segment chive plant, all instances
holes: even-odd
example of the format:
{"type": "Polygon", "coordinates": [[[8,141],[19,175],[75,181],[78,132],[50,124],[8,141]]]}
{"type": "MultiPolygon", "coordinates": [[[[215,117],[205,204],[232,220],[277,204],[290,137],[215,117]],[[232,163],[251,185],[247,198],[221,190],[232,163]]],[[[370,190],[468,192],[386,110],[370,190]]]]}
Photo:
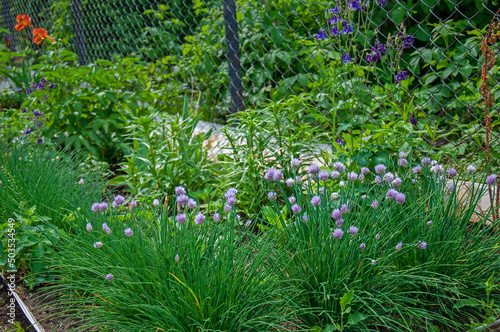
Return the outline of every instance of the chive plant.
{"type": "MultiPolygon", "coordinates": [[[[490,179],[477,190],[470,191],[465,205],[456,170],[444,168],[426,156],[419,164],[409,162],[405,153],[401,151],[399,160],[390,167],[378,164],[374,169],[347,167],[339,161],[325,167],[310,165],[305,172],[300,172],[300,160],[295,158],[281,169],[269,168],[264,176],[269,185],[268,199],[275,212],[268,218],[277,239],[277,249],[286,251],[289,258],[288,265],[281,275],[299,292],[294,304],[301,321],[310,327],[319,326],[342,330],[379,330],[381,326],[394,331],[413,331],[424,326],[439,326],[451,329],[463,328],[466,321],[480,319],[481,313],[477,308],[458,305],[462,300],[486,301],[485,282],[491,277],[498,283],[500,275],[500,256],[498,252],[498,221],[487,223],[492,211],[480,216],[478,223],[470,224],[476,205],[494,179],[490,179]]],[[[500,293],[490,294],[498,302],[500,293]]],[[[468,171],[472,173],[476,170],[469,166],[468,171]]]]}
{"type": "Polygon", "coordinates": [[[252,231],[253,225],[251,221],[241,222],[235,207],[237,198],[235,189],[228,190],[224,199],[225,203],[217,214],[207,218],[198,208],[197,204],[182,187],[176,187],[176,199],[171,198],[166,207],[158,204],[134,203],[116,195],[113,203],[105,204],[101,202],[93,205],[91,218],[79,218],[75,236],[62,241],[58,253],[51,257],[51,262],[60,273],[60,278],[50,292],[64,292],[69,302],[64,304],[69,312],[77,311],[83,323],[78,330],[87,331],[97,326],[105,330],[136,331],[271,331],[279,328],[281,323],[290,319],[292,311],[287,310],[287,288],[278,277],[279,261],[284,259],[281,252],[271,252],[272,246],[265,236],[257,237],[252,231]]]}

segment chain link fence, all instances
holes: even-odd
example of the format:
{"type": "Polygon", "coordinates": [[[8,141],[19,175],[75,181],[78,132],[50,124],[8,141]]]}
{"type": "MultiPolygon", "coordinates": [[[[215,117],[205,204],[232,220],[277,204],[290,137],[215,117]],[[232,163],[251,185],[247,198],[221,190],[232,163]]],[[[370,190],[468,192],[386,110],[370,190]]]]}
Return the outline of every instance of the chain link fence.
{"type": "MultiPolygon", "coordinates": [[[[347,102],[338,91],[339,86],[349,87],[345,77],[334,78],[342,53],[327,41],[315,37],[333,16],[326,11],[343,2],[308,0],[239,0],[234,4],[234,0],[132,0],[128,1],[110,0],[1,0],[2,12],[0,25],[12,32],[8,37],[12,47],[19,48],[23,46],[22,34],[14,30],[16,14],[24,13],[32,17],[34,25],[46,27],[50,34],[69,43],[80,58],[81,65],[100,59],[111,59],[115,56],[134,56],[155,64],[156,78],[164,88],[164,98],[174,104],[186,93],[198,95],[201,110],[213,114],[224,114],[242,109],[262,107],[266,101],[307,93],[319,111],[328,113],[340,103],[345,105],[334,114],[338,119],[337,131],[348,131],[354,128],[351,122],[379,124],[378,120],[396,115],[376,106],[364,108],[365,102],[347,102]]],[[[416,41],[404,53],[398,66],[410,75],[409,82],[394,100],[402,117],[408,122],[424,121],[429,125],[426,136],[434,146],[454,149],[461,157],[477,153],[484,157],[485,133],[484,113],[480,85],[482,59],[480,49],[481,39],[498,6],[488,0],[375,0],[376,8],[364,23],[367,33],[355,36],[363,47],[358,47],[357,54],[351,54],[357,63],[367,65],[364,57],[377,40],[384,42],[399,33],[415,35],[416,41]],[[439,131],[438,136],[432,133],[435,124],[439,131]]],[[[391,79],[371,75],[363,84],[364,93],[360,98],[378,100],[384,93],[391,95],[391,79]]],[[[491,141],[492,151],[498,154],[500,149],[499,109],[496,103],[490,112],[493,122],[491,141]]],[[[500,101],[500,89],[496,88],[498,76],[495,69],[490,74],[491,91],[500,101]]],[[[390,67],[390,60],[384,58],[378,63],[390,67]]],[[[359,2],[347,0],[343,8],[359,2]]]]}

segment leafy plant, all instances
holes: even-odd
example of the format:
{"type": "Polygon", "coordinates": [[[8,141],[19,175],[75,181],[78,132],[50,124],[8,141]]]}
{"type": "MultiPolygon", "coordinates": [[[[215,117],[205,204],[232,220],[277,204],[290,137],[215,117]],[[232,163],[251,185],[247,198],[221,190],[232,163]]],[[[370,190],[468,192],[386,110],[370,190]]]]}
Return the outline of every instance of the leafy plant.
{"type": "Polygon", "coordinates": [[[125,136],[131,144],[129,151],[126,157],[127,161],[121,164],[121,171],[126,174],[115,177],[110,184],[126,183],[132,195],[147,199],[154,191],[153,198],[160,198],[173,194],[175,186],[182,185],[191,188],[197,198],[207,201],[216,166],[209,159],[204,142],[211,137],[211,130],[205,133],[196,133],[195,129],[201,118],[201,114],[195,115],[189,106],[187,95],[184,100],[184,111],[182,115],[172,115],[151,112],[149,115],[133,118],[129,125],[125,136]]]}

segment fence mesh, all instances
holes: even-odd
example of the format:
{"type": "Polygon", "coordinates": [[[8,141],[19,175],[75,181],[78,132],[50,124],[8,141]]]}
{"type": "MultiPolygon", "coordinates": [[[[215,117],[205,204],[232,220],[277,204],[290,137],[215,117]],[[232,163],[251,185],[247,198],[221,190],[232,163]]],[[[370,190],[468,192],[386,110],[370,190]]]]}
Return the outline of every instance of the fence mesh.
{"type": "MultiPolygon", "coordinates": [[[[228,53],[226,27],[228,13],[223,10],[233,0],[132,0],[128,1],[114,0],[1,0],[2,12],[0,25],[10,31],[9,40],[14,48],[23,46],[23,34],[14,30],[16,15],[22,13],[30,15],[35,25],[46,27],[55,37],[69,42],[83,64],[99,59],[111,59],[115,56],[135,56],[154,63],[165,86],[164,95],[174,103],[177,96],[187,93],[199,94],[201,110],[224,115],[230,110],[231,93],[229,76],[228,53]]],[[[440,129],[439,136],[425,135],[434,146],[452,148],[460,155],[480,154],[476,157],[484,157],[485,135],[484,111],[480,87],[482,56],[479,48],[482,37],[497,8],[491,1],[475,0],[375,0],[377,8],[366,21],[358,21],[358,28],[365,24],[367,34],[358,33],[355,38],[365,46],[358,48],[358,54],[351,54],[357,63],[366,63],[365,53],[379,40],[383,42],[399,33],[413,34],[417,39],[402,57],[398,68],[406,70],[411,78],[394,100],[406,122],[425,120],[431,130],[434,124],[440,129]],[[409,110],[403,105],[412,105],[409,110]]],[[[378,119],[395,115],[376,107],[366,108],[364,103],[345,100],[337,89],[353,86],[337,69],[342,52],[326,40],[316,38],[319,31],[332,16],[326,11],[341,3],[330,1],[304,0],[238,0],[236,4],[237,38],[238,44],[233,57],[238,58],[241,71],[243,105],[257,109],[270,99],[275,100],[308,92],[317,108],[327,113],[337,107],[338,132],[356,129],[352,123],[378,123],[378,119]]],[[[362,93],[357,97],[377,100],[383,93],[373,86],[388,88],[391,80],[375,75],[363,84],[362,93]]],[[[492,151],[498,153],[500,140],[498,104],[489,112],[493,120],[492,151]]],[[[497,86],[498,76],[494,70],[490,74],[490,86],[497,86]]],[[[500,90],[495,87],[492,91],[495,97],[500,97],[500,90]]],[[[380,61],[390,67],[390,60],[384,58],[380,61]]],[[[347,0],[343,7],[359,2],[347,0]]]]}

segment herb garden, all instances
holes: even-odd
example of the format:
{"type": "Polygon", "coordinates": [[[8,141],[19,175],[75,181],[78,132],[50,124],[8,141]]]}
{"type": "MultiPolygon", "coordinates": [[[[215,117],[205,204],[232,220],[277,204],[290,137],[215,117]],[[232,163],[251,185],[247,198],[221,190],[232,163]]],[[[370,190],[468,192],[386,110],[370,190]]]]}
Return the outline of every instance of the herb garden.
{"type": "Polygon", "coordinates": [[[447,1],[354,0],[322,1],[187,0],[122,2],[2,0],[0,24],[4,44],[0,49],[0,273],[0,331],[309,331],[500,331],[500,113],[497,57],[500,28],[499,4],[479,0],[447,1]]]}

